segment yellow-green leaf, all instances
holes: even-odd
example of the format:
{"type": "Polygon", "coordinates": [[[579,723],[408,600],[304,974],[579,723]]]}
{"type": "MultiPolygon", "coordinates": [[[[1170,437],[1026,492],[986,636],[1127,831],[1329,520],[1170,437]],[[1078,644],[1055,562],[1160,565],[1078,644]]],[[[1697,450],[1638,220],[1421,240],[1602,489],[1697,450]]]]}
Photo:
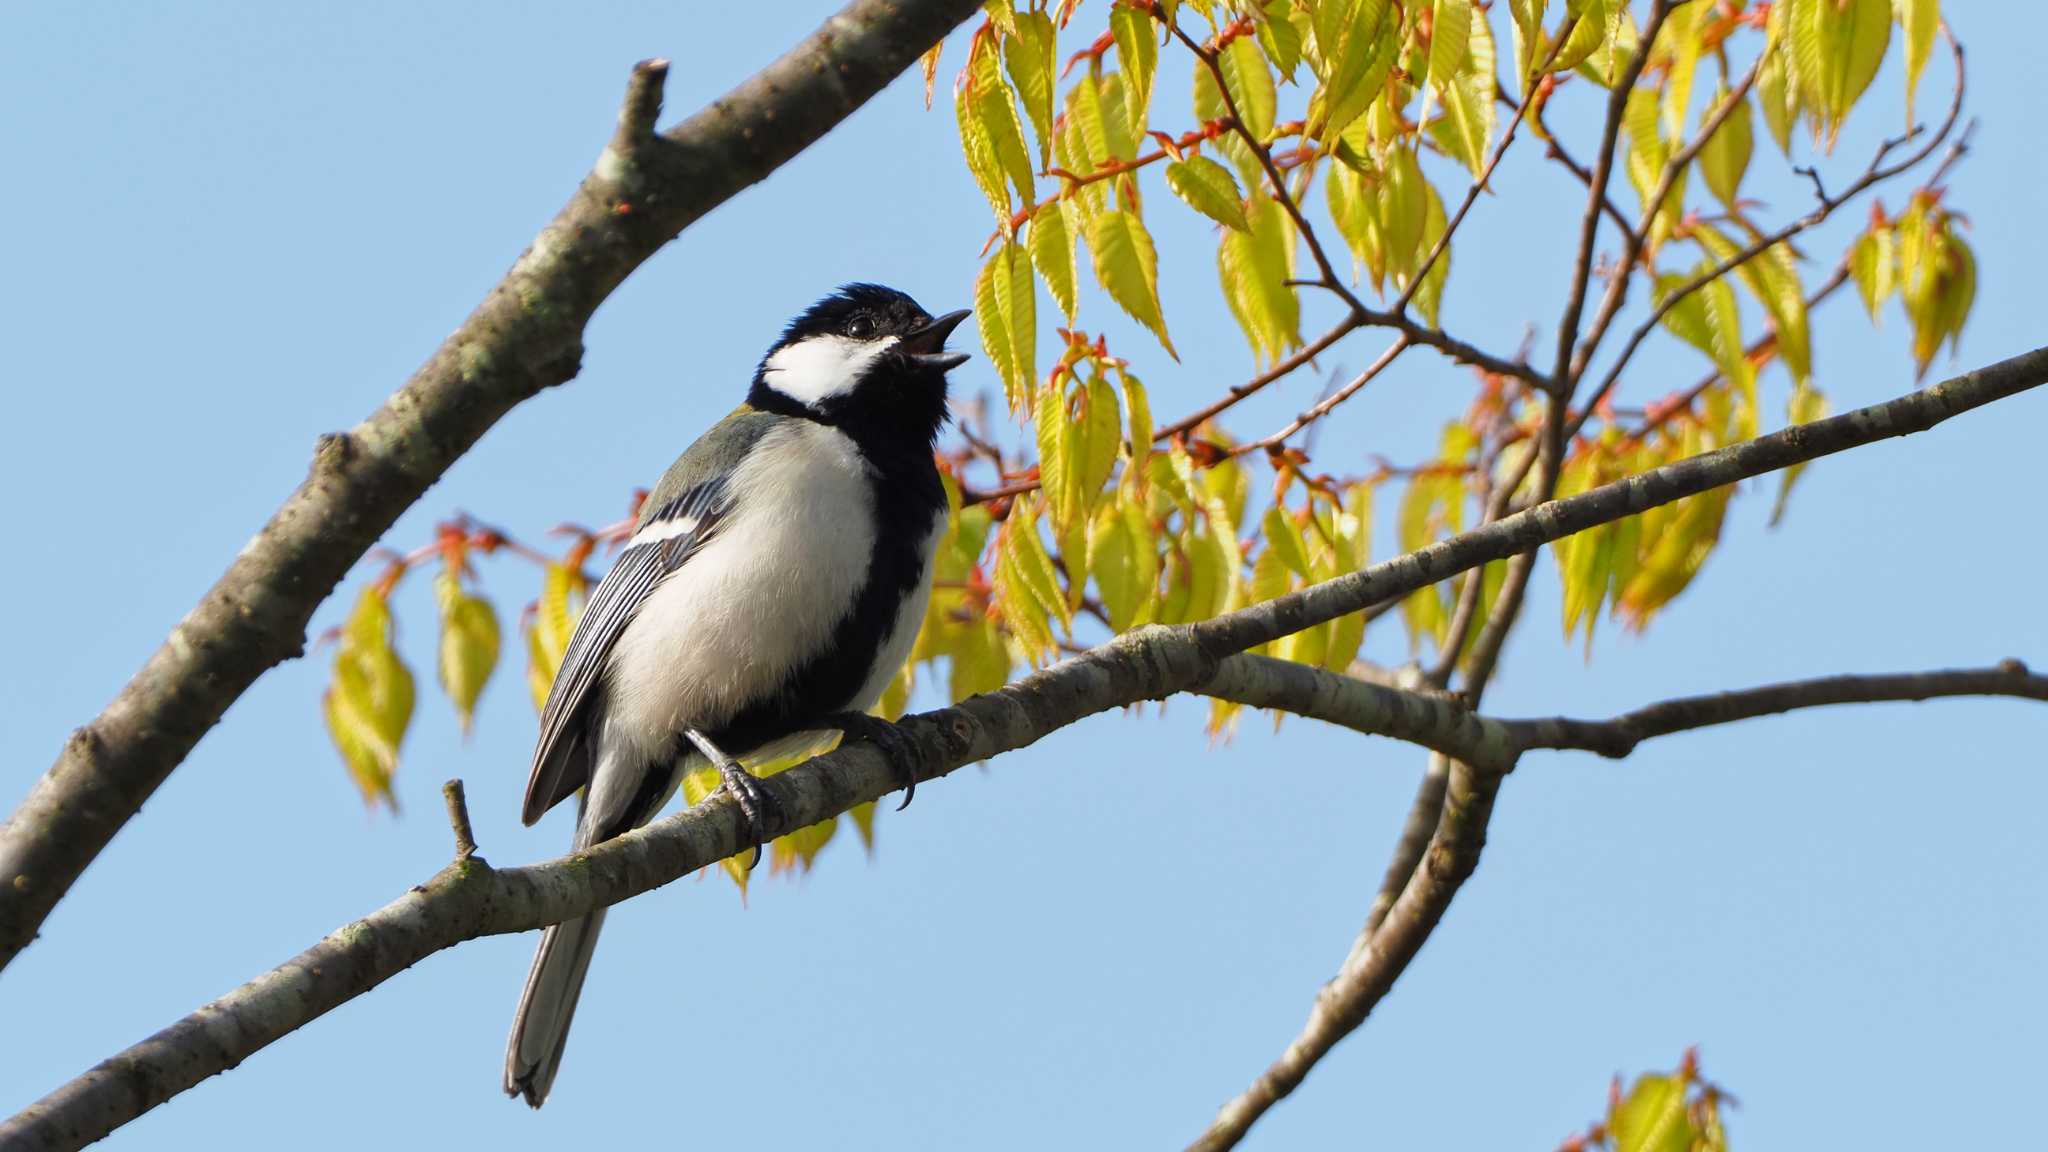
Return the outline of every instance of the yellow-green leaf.
{"type": "MultiPolygon", "coordinates": [[[[1787,419],[1788,425],[1805,424],[1825,417],[1828,412],[1828,402],[1821,392],[1806,382],[1795,385],[1788,401],[1787,419]]],[[[1781,522],[1793,487],[1806,466],[1803,462],[1786,468],[1781,474],[1779,488],[1769,519],[1770,526],[1775,527],[1781,522]]]]}
{"type": "Polygon", "coordinates": [[[1896,16],[1905,36],[1906,124],[1914,124],[1914,107],[1918,81],[1930,55],[1941,18],[1938,0],[1895,0],[1896,16]]]}
{"type": "Polygon", "coordinates": [[[390,608],[381,589],[374,585],[365,588],[341,631],[333,667],[333,680],[323,699],[323,712],[332,740],[368,804],[385,803],[395,812],[398,807],[391,783],[415,703],[414,677],[392,648],[390,608]]]}
{"type": "MultiPolygon", "coordinates": [[[[1459,57],[1448,72],[1440,70],[1445,39],[1432,42],[1431,81],[1441,94],[1443,114],[1431,124],[1431,135],[1448,154],[1464,163],[1475,177],[1483,170],[1494,124],[1496,95],[1495,47],[1487,20],[1470,16],[1469,0],[1454,0],[1465,6],[1469,28],[1462,40],[1459,57]]],[[[1444,20],[1446,4],[1453,0],[1438,0],[1438,20],[1444,20]]],[[[1437,35],[1446,35],[1445,26],[1439,23],[1437,35]]]]}
{"type": "Polygon", "coordinates": [[[1020,97],[1035,132],[1040,165],[1048,165],[1052,149],[1056,54],[1055,48],[1056,36],[1050,17],[1043,11],[1017,12],[1015,32],[1004,37],[1003,48],[1005,68],[1020,97]]]}
{"type": "Polygon", "coordinates": [[[1608,1126],[1614,1152],[1688,1152],[1692,1148],[1694,1132],[1685,1107],[1685,1083],[1676,1076],[1646,1075],[1637,1079],[1626,1098],[1611,1114],[1608,1126]]]}
{"type": "MultiPolygon", "coordinates": [[[[1741,181],[1749,164],[1753,149],[1753,132],[1749,102],[1746,95],[1700,149],[1697,162],[1711,192],[1721,203],[1732,211],[1736,211],[1741,181]]],[[[1720,107],[1729,94],[1724,86],[1717,89],[1708,110],[1720,107]]]]}
{"type": "Polygon", "coordinates": [[[1265,59],[1253,39],[1239,37],[1224,48],[1218,56],[1217,63],[1245,128],[1257,139],[1264,141],[1273,130],[1277,109],[1277,96],[1273,79],[1265,59]]]}
{"type": "Polygon", "coordinates": [[[495,611],[487,600],[466,592],[454,571],[443,571],[435,580],[435,590],[441,618],[438,670],[441,685],[455,706],[463,733],[468,733],[476,703],[496,666],[500,649],[500,630],[495,611]]]}
{"type": "Polygon", "coordinates": [[[1851,250],[1850,259],[1851,274],[1872,321],[1878,320],[1881,306],[1896,288],[1897,256],[1892,229],[1880,224],[1866,231],[1851,250]]]}
{"type": "Polygon", "coordinates": [[[1077,285],[1074,238],[1067,219],[1068,209],[1063,202],[1051,202],[1038,207],[1032,217],[1027,239],[1032,262],[1070,326],[1075,318],[1077,305],[1077,285]]]}
{"type": "Polygon", "coordinates": [[[1196,211],[1220,224],[1241,232],[1250,231],[1243,209],[1243,195],[1235,179],[1226,167],[1204,156],[1192,155],[1184,160],[1168,164],[1165,174],[1168,185],[1176,195],[1196,211]]]}
{"type": "Polygon", "coordinates": [[[1428,63],[1428,81],[1441,91],[1448,89],[1463,72],[1466,67],[1468,38],[1483,25],[1485,20],[1474,21],[1471,0],[1435,0],[1428,63]]]}
{"type": "Polygon", "coordinates": [[[1782,153],[1789,156],[1791,127],[1799,112],[1797,85],[1791,83],[1788,74],[1788,49],[1774,41],[1768,48],[1760,68],[1756,88],[1757,97],[1768,131],[1782,153]]]}
{"type": "Polygon", "coordinates": [[[977,323],[984,347],[1004,386],[1005,395],[1013,411],[1029,396],[1036,378],[1035,365],[1036,332],[1035,297],[1029,261],[1023,246],[1008,240],[996,248],[976,279],[975,296],[977,323]]]}
{"type": "Polygon", "coordinates": [[[1111,209],[1098,216],[1090,227],[1089,243],[1097,279],[1119,307],[1154,333],[1169,354],[1177,359],[1161,311],[1157,283],[1157,258],[1153,243],[1141,220],[1129,210],[1111,209]]]}
{"type": "Polygon", "coordinates": [[[1808,102],[1817,117],[1824,143],[1831,148],[1849,111],[1874,78],[1888,47],[1892,23],[1891,0],[1798,0],[1791,17],[1796,68],[1808,102]]]}
{"type": "Polygon", "coordinates": [[[1110,23],[1121,73],[1125,79],[1124,101],[1132,136],[1141,136],[1146,128],[1148,111],[1157,65],[1158,45],[1155,39],[1155,28],[1149,15],[1144,10],[1119,5],[1110,10],[1110,23]]]}
{"type": "Polygon", "coordinates": [[[1220,277],[1226,299],[1255,353],[1267,363],[1277,362],[1290,348],[1300,345],[1298,295],[1286,282],[1293,276],[1295,240],[1292,222],[1278,202],[1257,194],[1250,216],[1253,226],[1249,233],[1226,232],[1220,237],[1218,260],[1220,277]]]}

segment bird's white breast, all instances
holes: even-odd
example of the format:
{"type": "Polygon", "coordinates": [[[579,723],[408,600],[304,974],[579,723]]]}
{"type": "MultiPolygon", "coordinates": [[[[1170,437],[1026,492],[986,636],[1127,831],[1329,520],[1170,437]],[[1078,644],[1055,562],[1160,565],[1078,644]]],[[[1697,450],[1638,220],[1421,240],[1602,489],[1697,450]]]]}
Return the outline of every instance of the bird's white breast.
{"type": "Polygon", "coordinates": [[[736,502],[709,542],[653,591],[614,645],[608,678],[607,735],[653,758],[663,756],[682,728],[716,729],[743,708],[778,689],[791,671],[824,648],[866,579],[876,535],[868,466],[848,438],[825,425],[794,420],[764,435],[735,470],[729,485],[736,502]]]}

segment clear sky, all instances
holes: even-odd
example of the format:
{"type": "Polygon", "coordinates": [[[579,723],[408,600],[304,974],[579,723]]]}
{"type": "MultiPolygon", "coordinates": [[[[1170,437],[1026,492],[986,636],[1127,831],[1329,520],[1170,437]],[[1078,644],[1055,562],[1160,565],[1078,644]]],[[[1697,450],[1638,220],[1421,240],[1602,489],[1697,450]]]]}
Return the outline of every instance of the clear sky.
{"type": "MultiPolygon", "coordinates": [[[[746,909],[721,877],[678,883],[613,913],[554,1098],[538,1116],[498,1094],[502,1043],[534,938],[488,939],[436,957],[123,1130],[112,1148],[442,1146],[1164,1147],[1189,1138],[1290,1039],[1360,923],[1424,758],[1408,746],[1258,717],[1214,748],[1189,703],[1093,721],[921,791],[909,813],[882,817],[874,859],[841,841],[803,881],[759,879],[746,909]]],[[[0,217],[14,222],[0,295],[7,659],[0,660],[0,801],[13,805],[76,725],[96,713],[304,472],[316,435],[355,423],[432,352],[562,202],[605,140],[629,64],[670,55],[669,115],[699,106],[812,27],[830,4],[598,4],[572,17],[534,5],[15,5],[0,40],[0,217]]],[[[1950,702],[1804,714],[1653,743],[1622,765],[1579,755],[1533,755],[1505,787],[1480,872],[1380,1011],[1255,1131],[1250,1148],[1548,1147],[1598,1113],[1610,1074],[1671,1065],[1689,1043],[1740,1098],[1739,1149],[2009,1144],[2014,1102],[2037,1092],[2048,958],[2048,710],[2012,702],[1950,702]]],[[[436,788],[464,776],[485,856],[503,864],[558,854],[567,817],[523,830],[515,817],[535,722],[515,663],[491,688],[466,745],[431,681],[432,609],[424,579],[403,594],[403,649],[421,675],[421,704],[398,785],[404,816],[365,815],[318,721],[324,656],[264,677],[92,868],[0,984],[0,1112],[4,1114],[428,876],[450,850],[436,788]]],[[[1782,530],[1764,530],[1770,489],[1744,491],[1705,575],[1644,638],[1605,628],[1589,655],[1559,640],[1557,586],[1547,560],[1489,705],[1502,713],[1603,713],[1663,697],[1798,675],[2048,659],[2039,451],[2048,395],[2037,394],[1811,468],[1782,530]]],[[[885,280],[939,310],[965,304],[988,216],[960,165],[950,110],[926,114],[910,77],[768,181],[705,219],[633,277],[595,319],[582,375],[502,421],[391,534],[408,547],[459,508],[536,536],[560,520],[604,521],[735,400],[782,320],[841,280],[885,280]]],[[[1981,364],[2041,343],[2041,14],[2030,5],[1946,4],[1972,52],[1978,151],[1953,181],[1983,272],[1960,360],[1981,364]]],[[[1498,348],[1554,321],[1576,193],[1525,149],[1458,239],[1445,319],[1498,348]]],[[[1207,229],[1159,192],[1153,209],[1180,367],[1123,325],[1110,328],[1170,417],[1251,371],[1219,298],[1207,229]]],[[[1373,449],[1412,456],[1465,399],[1469,377],[1416,356],[1373,387],[1319,449],[1328,467],[1373,449]]],[[[1901,318],[1875,333],[1847,295],[1815,317],[1820,381],[1842,408],[1910,386],[1901,318]]],[[[1832,162],[1846,172],[1903,119],[1895,59],[1832,162]]],[[[1669,349],[1642,361],[1639,397],[1695,378],[1697,356],[1669,349]]],[[[1305,374],[1238,423],[1255,433],[1294,412],[1318,384],[1305,374]]],[[[1762,143],[1758,194],[1793,212],[1804,194],[1762,143]]],[[[486,587],[509,610],[532,596],[530,572],[499,562],[486,587]]],[[[1157,106],[1185,108],[1185,72],[1166,72],[1157,106]]],[[[1403,657],[1398,626],[1368,637],[1369,655],[1403,657]]],[[[1363,364],[1378,346],[1357,343],[1324,366],[1363,364]]],[[[1948,71],[1936,63],[1922,102],[1938,108],[1948,71]]],[[[955,378],[995,387],[981,358],[955,378]]]]}

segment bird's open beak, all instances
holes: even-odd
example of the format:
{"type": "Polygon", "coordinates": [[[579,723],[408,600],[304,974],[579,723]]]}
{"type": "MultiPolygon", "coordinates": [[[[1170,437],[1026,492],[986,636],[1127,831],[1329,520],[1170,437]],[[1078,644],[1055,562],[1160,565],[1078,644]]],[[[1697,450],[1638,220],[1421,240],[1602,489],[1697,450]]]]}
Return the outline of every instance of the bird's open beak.
{"type": "Polygon", "coordinates": [[[971,314],[971,310],[961,309],[935,318],[921,328],[899,339],[897,350],[919,365],[946,371],[958,366],[970,358],[967,353],[944,351],[944,344],[951,332],[971,314]]]}

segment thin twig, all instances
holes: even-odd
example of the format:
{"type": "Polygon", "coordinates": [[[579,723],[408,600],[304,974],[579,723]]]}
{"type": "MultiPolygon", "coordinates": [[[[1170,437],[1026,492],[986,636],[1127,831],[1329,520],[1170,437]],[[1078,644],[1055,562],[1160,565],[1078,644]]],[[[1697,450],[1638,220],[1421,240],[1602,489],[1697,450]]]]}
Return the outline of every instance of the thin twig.
{"type": "Polygon", "coordinates": [[[473,833],[462,780],[457,777],[445,782],[442,790],[454,841],[454,856],[457,861],[464,861],[474,857],[478,849],[473,833]]]}

